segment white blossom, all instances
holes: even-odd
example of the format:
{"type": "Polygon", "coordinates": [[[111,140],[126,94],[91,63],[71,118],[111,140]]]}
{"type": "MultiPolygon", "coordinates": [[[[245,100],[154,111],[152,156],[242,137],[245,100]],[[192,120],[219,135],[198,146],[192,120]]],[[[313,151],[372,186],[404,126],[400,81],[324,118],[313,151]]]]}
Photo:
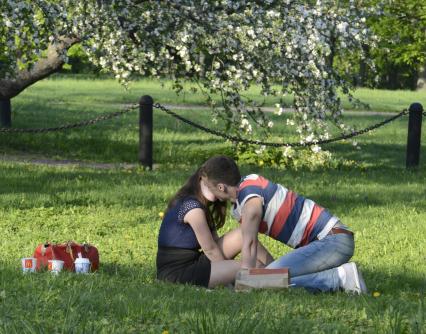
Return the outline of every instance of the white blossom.
{"type": "MultiPolygon", "coordinates": [[[[7,0],[0,3],[0,29],[2,42],[0,46],[0,78],[14,77],[20,69],[31,68],[50,45],[60,45],[61,38],[68,37],[72,34],[79,38],[91,61],[114,74],[120,82],[125,83],[132,77],[131,73],[195,80],[210,94],[218,94],[223,97],[224,110],[215,108],[211,117],[224,119],[235,133],[252,133],[253,127],[258,125],[271,128],[272,121],[238,94],[255,83],[261,86],[263,96],[272,94],[276,83],[282,83],[276,94],[288,93],[294,96],[293,106],[297,112],[295,117],[287,121],[287,125],[296,125],[302,141],[309,139],[316,140],[326,133],[325,115],[339,123],[342,111],[337,93],[340,87],[349,92],[351,81],[346,82],[326,60],[333,48],[336,56],[344,52],[362,53],[364,44],[374,45],[374,40],[366,25],[366,9],[354,2],[349,6],[340,6],[331,0],[321,0],[309,2],[299,0],[246,2],[240,1],[195,1],[191,0],[147,1],[142,5],[130,0],[94,1],[7,0]],[[332,45],[331,32],[337,33],[338,46],[332,45]],[[249,117],[248,111],[255,112],[255,117],[249,117]],[[229,113],[232,108],[237,111],[229,113]]],[[[275,115],[282,115],[284,110],[281,104],[276,107],[275,115]]],[[[66,55],[60,55],[66,61],[66,55]]]]}
{"type": "Polygon", "coordinates": [[[315,145],[311,146],[311,148],[312,152],[317,153],[319,153],[321,151],[321,147],[317,145],[315,145]]]}

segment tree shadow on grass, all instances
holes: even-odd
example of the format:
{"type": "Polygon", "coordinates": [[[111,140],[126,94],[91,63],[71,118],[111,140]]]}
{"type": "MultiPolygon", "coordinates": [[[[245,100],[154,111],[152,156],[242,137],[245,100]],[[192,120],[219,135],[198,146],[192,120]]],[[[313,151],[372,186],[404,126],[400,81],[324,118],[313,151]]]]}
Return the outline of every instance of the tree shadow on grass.
{"type": "MultiPolygon", "coordinates": [[[[46,158],[70,159],[93,162],[138,163],[139,145],[136,132],[134,138],[125,140],[113,139],[111,131],[99,133],[99,132],[89,136],[83,132],[81,136],[73,134],[59,134],[39,135],[35,137],[28,135],[22,135],[19,137],[8,137],[2,140],[0,146],[0,152],[12,153],[19,156],[20,153],[37,155],[41,155],[46,158]]],[[[160,139],[154,142],[153,151],[153,159],[155,164],[165,164],[182,163],[188,165],[200,164],[209,157],[216,154],[232,154],[232,150],[230,146],[222,141],[210,138],[202,139],[190,139],[174,138],[172,139],[160,139]]]]}
{"type": "MultiPolygon", "coordinates": [[[[110,162],[137,162],[138,142],[138,122],[135,113],[122,118],[113,120],[86,128],[53,134],[30,135],[20,134],[12,136],[5,134],[0,134],[0,149],[7,153],[12,150],[46,155],[48,157],[72,158],[89,161],[110,162]]],[[[163,113],[155,112],[154,117],[154,152],[154,162],[159,164],[174,163],[201,164],[206,157],[214,154],[223,153],[228,154],[232,153],[231,145],[222,138],[206,134],[163,113]],[[199,151],[193,146],[200,146],[199,151]],[[174,154],[165,154],[170,151],[174,154]],[[191,149],[187,148],[192,145],[191,149]]],[[[389,144],[380,142],[393,140],[392,132],[386,134],[371,138],[360,137],[360,141],[362,150],[358,150],[348,143],[343,143],[324,145],[324,149],[329,149],[336,154],[337,158],[342,157],[375,166],[397,168],[405,167],[405,156],[406,148],[405,144],[389,144]]],[[[93,112],[87,111],[82,112],[69,110],[68,106],[64,107],[50,106],[43,102],[35,101],[31,106],[21,105],[22,111],[16,126],[45,127],[58,126],[56,125],[94,117],[103,113],[103,107],[95,107],[93,112]],[[37,111],[43,109],[43,114],[37,111]]],[[[182,115],[187,117],[207,126],[211,126],[210,114],[204,112],[182,111],[182,115]]],[[[368,118],[369,122],[381,118],[361,117],[356,122],[364,121],[368,118]]],[[[402,130],[398,128],[396,141],[401,142],[401,136],[402,130]]],[[[426,157],[426,147],[422,146],[421,156],[426,157]]],[[[421,160],[421,168],[426,168],[426,158],[421,160]]],[[[289,129],[283,129],[283,136],[287,133],[289,129]]]]}
{"type": "MultiPolygon", "coordinates": [[[[127,137],[121,139],[114,135],[114,131],[110,129],[103,129],[99,127],[86,131],[41,135],[23,135],[11,136],[1,135],[0,151],[7,152],[21,152],[39,154],[49,157],[57,157],[87,161],[138,163],[138,136],[136,131],[130,140],[124,132],[122,133],[127,137]]],[[[208,157],[215,154],[233,154],[231,145],[223,139],[212,136],[206,136],[200,132],[200,138],[183,138],[187,134],[179,131],[177,136],[160,136],[154,143],[154,163],[158,164],[173,163],[200,164],[208,157]]],[[[406,158],[406,146],[401,144],[364,143],[360,151],[346,144],[332,145],[323,147],[334,153],[336,159],[352,160],[369,168],[405,168],[406,158]]],[[[422,146],[420,156],[420,169],[426,169],[426,145],[422,146]]],[[[194,134],[194,130],[189,133],[194,134]]]]}
{"type": "MultiPolygon", "coordinates": [[[[422,292],[426,295],[426,279],[419,274],[408,270],[400,270],[402,271],[393,270],[392,272],[380,270],[375,270],[362,267],[362,273],[370,293],[374,291],[379,291],[383,293],[389,294],[401,292],[420,293],[422,292]]],[[[150,263],[145,265],[137,264],[132,265],[115,263],[105,263],[101,265],[100,274],[104,274],[110,276],[122,275],[128,277],[144,277],[145,282],[157,283],[163,285],[180,286],[178,284],[166,282],[156,279],[156,271],[155,264],[150,263]]],[[[202,288],[197,286],[187,285],[186,286],[194,288],[202,288]]],[[[224,289],[229,290],[229,288],[224,289]]]]}
{"type": "MultiPolygon", "coordinates": [[[[2,167],[0,182],[0,194],[32,195],[40,201],[39,205],[49,205],[45,201],[53,201],[56,205],[67,204],[71,200],[79,205],[96,204],[116,205],[125,202],[128,207],[139,206],[150,196],[150,203],[163,203],[170,196],[169,192],[177,189],[196,168],[173,168],[151,172],[147,171],[99,170],[87,168],[70,168],[40,167],[29,165],[7,165],[2,167]],[[45,195],[44,199],[35,195],[45,195]]],[[[370,205],[379,206],[385,206],[395,203],[403,203],[408,207],[412,206],[418,210],[426,207],[421,187],[417,187],[415,192],[405,186],[410,183],[415,184],[426,183],[426,174],[422,174],[390,169],[385,171],[378,169],[367,172],[360,170],[341,171],[337,170],[325,171],[299,171],[259,170],[244,166],[243,172],[257,172],[296,191],[330,209],[341,208],[351,210],[370,205]],[[386,189],[386,196],[377,191],[386,189]],[[350,189],[352,185],[356,186],[356,190],[350,189]],[[336,189],[336,184],[342,185],[336,189]]],[[[12,207],[5,198],[0,205],[12,207]]],[[[14,199],[8,196],[9,201],[14,199]]]]}
{"type": "Polygon", "coordinates": [[[389,295],[395,293],[397,294],[406,293],[422,294],[426,296],[426,278],[419,273],[412,272],[416,268],[395,270],[399,268],[392,268],[392,272],[380,270],[362,269],[362,273],[363,275],[370,293],[377,292],[389,295]]]}
{"type": "MultiPolygon", "coordinates": [[[[400,144],[386,144],[380,143],[369,142],[360,144],[360,150],[346,144],[325,146],[324,149],[328,149],[336,155],[336,157],[340,157],[344,159],[356,161],[360,163],[368,164],[379,167],[400,168],[404,168],[406,164],[406,152],[407,148],[406,145],[400,144]]],[[[426,169],[426,145],[422,145],[420,152],[420,159],[419,168],[426,169]]]]}
{"type": "MultiPolygon", "coordinates": [[[[398,293],[398,291],[417,293],[426,293],[426,281],[420,272],[415,272],[412,270],[403,269],[399,270],[400,267],[393,267],[385,271],[381,269],[373,270],[366,265],[361,267],[363,276],[370,293],[376,290],[387,294],[398,293]]],[[[136,263],[132,265],[130,264],[122,264],[115,262],[101,262],[99,269],[94,275],[101,275],[111,277],[115,277],[120,276],[128,278],[135,278],[140,284],[156,284],[174,287],[183,286],[198,289],[204,288],[197,286],[176,284],[159,280],[156,277],[155,259],[154,259],[145,264],[136,263]]],[[[9,277],[26,277],[28,274],[23,274],[20,265],[20,259],[16,259],[14,263],[0,261],[1,275],[3,280],[9,277]]],[[[34,274],[44,275],[44,272],[40,273],[38,272],[34,274]]],[[[275,294],[276,290],[270,292],[275,294]]],[[[227,288],[225,290],[234,291],[227,288]]]]}
{"type": "MultiPolygon", "coordinates": [[[[405,321],[417,320],[422,297],[424,301],[424,282],[418,277],[413,277],[408,271],[389,276],[382,272],[363,271],[368,285],[372,280],[383,281],[384,277],[390,283],[382,289],[380,298],[375,298],[370,295],[360,296],[352,296],[341,293],[331,293],[311,294],[299,289],[276,291],[255,291],[248,293],[237,293],[225,288],[210,290],[197,287],[155,281],[152,265],[137,265],[133,266],[108,263],[103,263],[99,272],[89,276],[67,274],[54,278],[47,273],[24,275],[9,264],[0,263],[0,312],[8,316],[2,318],[3,324],[19,321],[28,311],[38,315],[43,314],[46,321],[37,323],[42,327],[47,328],[49,322],[60,318],[65,313],[74,319],[78,313],[79,321],[72,324],[76,329],[90,322],[89,318],[106,319],[110,322],[121,322],[126,318],[137,324],[141,321],[151,324],[162,324],[166,329],[177,330],[195,330],[201,326],[209,332],[220,330],[237,333],[243,329],[246,333],[250,328],[260,333],[277,330],[293,330],[297,327],[302,332],[311,332],[320,325],[334,327],[353,330],[361,326],[366,329],[377,321],[377,331],[389,317],[400,316],[405,321]],[[269,310],[274,307],[273,315],[269,310]]],[[[424,324],[419,323],[421,329],[424,324]]]]}

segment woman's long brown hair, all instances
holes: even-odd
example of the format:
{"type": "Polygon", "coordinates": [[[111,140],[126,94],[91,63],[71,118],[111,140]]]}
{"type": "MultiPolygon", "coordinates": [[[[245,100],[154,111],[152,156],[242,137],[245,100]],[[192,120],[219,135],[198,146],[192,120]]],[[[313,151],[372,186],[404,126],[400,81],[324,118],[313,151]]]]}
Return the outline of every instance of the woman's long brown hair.
{"type": "Polygon", "coordinates": [[[209,202],[202,194],[200,184],[201,177],[204,176],[208,178],[214,185],[221,183],[232,186],[236,186],[239,182],[241,178],[239,170],[234,160],[225,156],[216,156],[207,160],[195,173],[190,176],[186,182],[177,192],[169,202],[167,210],[174,206],[180,200],[187,197],[194,197],[204,206],[203,210],[204,210],[208,224],[211,229],[218,229],[224,225],[226,217],[227,203],[217,200],[213,202],[209,202]]]}

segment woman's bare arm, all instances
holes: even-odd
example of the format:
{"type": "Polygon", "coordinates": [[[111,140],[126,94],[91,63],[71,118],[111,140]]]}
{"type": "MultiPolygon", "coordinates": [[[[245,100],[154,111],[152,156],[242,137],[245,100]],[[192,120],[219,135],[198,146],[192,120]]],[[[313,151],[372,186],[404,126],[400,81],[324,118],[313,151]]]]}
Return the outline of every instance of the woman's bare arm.
{"type": "Polygon", "coordinates": [[[191,210],[186,214],[184,218],[184,222],[188,223],[192,228],[201,247],[206,256],[213,262],[218,261],[225,260],[225,258],[217,243],[214,239],[207,222],[204,211],[200,208],[196,208],[191,210]]]}

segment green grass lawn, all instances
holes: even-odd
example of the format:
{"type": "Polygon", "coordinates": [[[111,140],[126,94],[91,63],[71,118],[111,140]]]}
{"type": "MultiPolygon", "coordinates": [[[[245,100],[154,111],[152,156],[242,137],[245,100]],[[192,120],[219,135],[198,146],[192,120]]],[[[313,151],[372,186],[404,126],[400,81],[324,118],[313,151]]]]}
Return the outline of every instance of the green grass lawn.
{"type": "MultiPolygon", "coordinates": [[[[55,167],[0,161],[0,236],[0,333],[218,333],[266,333],[299,332],[303,333],[356,332],[379,333],[421,333],[426,331],[426,185],[425,140],[421,154],[421,165],[417,171],[405,171],[406,118],[398,120],[372,134],[360,137],[361,150],[354,149],[349,143],[338,143],[327,147],[338,157],[358,161],[354,168],[310,170],[281,170],[242,165],[243,173],[257,172],[310,198],[328,208],[355,231],[356,249],[353,260],[360,264],[371,294],[363,296],[350,296],[343,293],[313,295],[301,290],[236,293],[225,288],[209,290],[157,282],[155,278],[155,253],[161,212],[165,209],[167,200],[203,160],[216,153],[233,154],[230,144],[182,124],[157,110],[155,115],[154,158],[159,167],[152,172],[138,168],[102,170],[79,167],[55,167]],[[60,241],[74,240],[91,242],[100,250],[101,266],[99,272],[85,276],[66,273],[53,277],[47,273],[24,275],[20,272],[20,258],[31,255],[38,244],[47,240],[60,241]],[[381,294],[374,298],[372,291],[381,294]]],[[[137,113],[91,127],[62,133],[36,135],[0,134],[0,153],[4,156],[30,156],[102,162],[137,162],[137,113]]],[[[14,100],[14,125],[23,127],[48,126],[74,121],[117,110],[117,105],[134,101],[130,96],[112,89],[112,83],[101,81],[72,82],[60,79],[41,82],[14,100]]],[[[346,121],[359,127],[375,123],[384,116],[349,116],[346,121]]],[[[182,114],[210,126],[207,111],[181,110],[182,114]]],[[[295,135],[283,125],[278,125],[271,140],[293,140],[295,135]]],[[[262,237],[263,241],[275,257],[289,251],[284,245],[262,237]]],[[[237,225],[229,218],[221,234],[237,225]]]]}
{"type": "MultiPolygon", "coordinates": [[[[302,291],[255,292],[238,294],[226,289],[207,290],[155,282],[156,239],[160,222],[158,213],[164,210],[166,201],[191,171],[181,168],[172,168],[161,171],[122,170],[102,171],[79,168],[54,168],[2,162],[0,166],[1,211],[0,230],[2,236],[0,270],[0,330],[5,333],[74,332],[147,332],[160,333],[164,330],[181,333],[254,332],[339,332],[358,331],[374,333],[405,332],[420,332],[425,329],[425,273],[426,195],[425,191],[426,173],[387,169],[303,172],[243,169],[244,172],[259,172],[310,197],[329,208],[356,232],[356,249],[354,260],[362,266],[365,279],[371,292],[378,291],[380,296],[349,296],[344,293],[312,295],[302,291]],[[31,255],[37,244],[46,240],[65,241],[70,239],[90,242],[99,247],[102,265],[98,273],[82,277],[69,274],[52,277],[47,273],[21,275],[19,258],[31,255]]],[[[288,248],[271,240],[263,240],[275,257],[283,254],[288,248]]],[[[222,232],[234,227],[235,223],[229,220],[222,232]]]]}

